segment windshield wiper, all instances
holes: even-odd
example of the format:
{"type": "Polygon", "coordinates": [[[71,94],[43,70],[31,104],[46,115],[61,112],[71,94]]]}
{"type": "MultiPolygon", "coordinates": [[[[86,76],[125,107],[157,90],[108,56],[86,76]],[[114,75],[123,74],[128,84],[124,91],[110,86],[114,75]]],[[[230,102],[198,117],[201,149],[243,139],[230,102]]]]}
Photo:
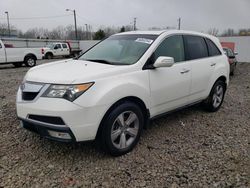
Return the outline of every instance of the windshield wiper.
{"type": "Polygon", "coordinates": [[[83,60],[94,62],[106,64],[114,65],[116,63],[112,62],[102,59],[85,59],[83,60]]]}

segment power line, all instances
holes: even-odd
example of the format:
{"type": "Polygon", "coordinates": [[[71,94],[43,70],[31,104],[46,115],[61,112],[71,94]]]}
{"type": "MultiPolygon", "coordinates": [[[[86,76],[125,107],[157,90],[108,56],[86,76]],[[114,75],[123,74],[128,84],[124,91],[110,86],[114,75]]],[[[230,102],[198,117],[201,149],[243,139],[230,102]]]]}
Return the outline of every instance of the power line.
{"type": "MultiPolygon", "coordinates": [[[[53,16],[39,17],[25,17],[15,18],[11,17],[10,20],[27,20],[42,19],[50,19],[62,17],[67,17],[72,15],[70,14],[71,15],[67,14],[65,15],[57,15],[53,16]]],[[[6,19],[4,18],[0,18],[1,19],[6,19]]]]}

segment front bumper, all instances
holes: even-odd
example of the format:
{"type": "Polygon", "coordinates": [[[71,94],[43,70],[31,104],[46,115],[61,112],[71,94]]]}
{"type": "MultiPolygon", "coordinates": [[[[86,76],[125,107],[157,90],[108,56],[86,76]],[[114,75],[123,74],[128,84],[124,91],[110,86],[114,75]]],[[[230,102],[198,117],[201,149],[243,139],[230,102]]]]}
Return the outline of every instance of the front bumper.
{"type": "Polygon", "coordinates": [[[22,93],[19,88],[17,95],[16,104],[17,115],[19,119],[23,122],[25,128],[36,132],[45,137],[49,138],[48,130],[52,130],[65,132],[70,134],[72,138],[70,141],[75,141],[77,142],[93,140],[95,139],[97,132],[99,126],[103,117],[109,106],[108,105],[86,106],[84,107],[64,99],[52,98],[38,97],[31,101],[23,101],[22,97],[22,93]],[[60,117],[64,123],[63,124],[50,119],[54,117],[60,117]],[[33,121],[35,119],[29,118],[32,116],[42,116],[44,119],[37,119],[33,121]]]}
{"type": "Polygon", "coordinates": [[[26,129],[30,131],[34,132],[48,139],[61,142],[76,142],[75,136],[74,135],[70,129],[71,128],[65,127],[58,127],[49,125],[44,123],[38,122],[33,121],[25,119],[21,119],[21,126],[26,129]],[[57,133],[67,135],[69,136],[66,138],[55,136],[52,134],[50,133],[57,133]]]}

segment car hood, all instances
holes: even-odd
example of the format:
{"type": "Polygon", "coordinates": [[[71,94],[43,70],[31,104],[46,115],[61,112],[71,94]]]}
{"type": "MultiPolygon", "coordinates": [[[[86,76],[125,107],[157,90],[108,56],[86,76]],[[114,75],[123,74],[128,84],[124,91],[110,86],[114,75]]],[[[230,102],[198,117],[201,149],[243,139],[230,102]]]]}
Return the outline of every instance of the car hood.
{"type": "Polygon", "coordinates": [[[68,60],[58,61],[53,63],[49,63],[42,65],[37,66],[29,70],[25,77],[26,82],[27,81],[36,82],[49,83],[64,84],[68,84],[88,82],[94,81],[96,79],[102,76],[115,74],[114,73],[114,69],[120,69],[126,67],[124,66],[120,66],[110,65],[99,63],[80,60],[76,60],[70,59],[72,60],[68,60]]]}

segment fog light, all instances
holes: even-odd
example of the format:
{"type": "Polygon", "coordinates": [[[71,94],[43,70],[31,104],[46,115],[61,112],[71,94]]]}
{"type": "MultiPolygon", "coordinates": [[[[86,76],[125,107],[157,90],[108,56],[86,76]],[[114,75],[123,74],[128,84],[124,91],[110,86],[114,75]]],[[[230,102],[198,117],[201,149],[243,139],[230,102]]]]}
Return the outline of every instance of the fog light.
{"type": "Polygon", "coordinates": [[[67,133],[63,132],[59,132],[48,130],[49,135],[53,137],[64,139],[71,139],[71,136],[67,133]]]}

